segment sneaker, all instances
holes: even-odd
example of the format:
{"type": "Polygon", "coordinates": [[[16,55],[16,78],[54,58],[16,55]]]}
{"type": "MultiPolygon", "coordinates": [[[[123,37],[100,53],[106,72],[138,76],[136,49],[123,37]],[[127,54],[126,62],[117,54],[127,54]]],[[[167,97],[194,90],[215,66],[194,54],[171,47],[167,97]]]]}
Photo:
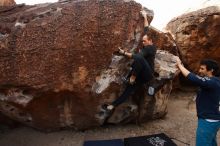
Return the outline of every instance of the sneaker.
{"type": "Polygon", "coordinates": [[[110,111],[114,109],[114,106],[112,105],[108,105],[107,108],[107,110],[111,110],[110,111]]]}
{"type": "Polygon", "coordinates": [[[114,106],[109,104],[103,104],[101,107],[101,109],[98,115],[96,115],[100,118],[99,119],[106,121],[112,114],[114,110],[114,106]]]}
{"type": "Polygon", "coordinates": [[[106,111],[107,112],[111,112],[114,108],[114,106],[110,104],[103,104],[102,107],[102,109],[106,111]]]}

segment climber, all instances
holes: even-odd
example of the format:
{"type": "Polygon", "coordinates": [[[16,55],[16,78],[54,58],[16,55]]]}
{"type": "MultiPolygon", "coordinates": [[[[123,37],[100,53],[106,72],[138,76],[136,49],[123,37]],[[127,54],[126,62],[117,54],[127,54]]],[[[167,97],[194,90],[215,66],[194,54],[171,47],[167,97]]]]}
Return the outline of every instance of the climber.
{"type": "Polygon", "coordinates": [[[149,25],[146,11],[142,10],[141,13],[144,18],[144,33],[145,33],[142,39],[143,48],[139,49],[138,53],[134,54],[123,50],[124,49],[119,48],[119,53],[129,58],[134,60],[132,67],[131,73],[129,77],[129,81],[127,86],[121,96],[114,101],[110,104],[106,105],[108,104],[103,105],[103,109],[108,110],[106,111],[111,111],[117,106],[124,102],[129,96],[137,91],[137,89],[141,88],[148,82],[153,79],[154,69],[154,61],[156,52],[156,48],[153,44],[151,36],[147,34],[148,28],[149,30],[149,25]]]}

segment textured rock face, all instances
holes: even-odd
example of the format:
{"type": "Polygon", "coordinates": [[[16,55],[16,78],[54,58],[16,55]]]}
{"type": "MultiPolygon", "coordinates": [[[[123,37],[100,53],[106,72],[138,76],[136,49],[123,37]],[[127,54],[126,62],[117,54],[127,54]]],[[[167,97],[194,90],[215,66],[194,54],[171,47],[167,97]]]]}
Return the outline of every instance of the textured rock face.
{"type": "Polygon", "coordinates": [[[184,63],[188,65],[191,70],[197,71],[199,64],[200,60],[206,58],[211,58],[216,60],[220,63],[220,40],[219,42],[220,34],[220,8],[217,6],[214,6],[206,8],[186,14],[172,20],[168,23],[167,28],[172,34],[174,37],[179,48],[180,54],[184,63]]]}
{"type": "Polygon", "coordinates": [[[0,6],[12,6],[16,4],[14,0],[1,0],[0,2],[0,6]]]}
{"type": "Polygon", "coordinates": [[[156,47],[157,45],[157,48],[161,50],[165,50],[172,54],[179,56],[179,51],[177,46],[176,45],[175,41],[171,35],[170,33],[166,33],[162,32],[151,26],[150,26],[151,28],[148,33],[148,34],[152,36],[153,42],[156,47]]]}
{"type": "MultiPolygon", "coordinates": [[[[143,19],[140,15],[141,5],[131,1],[124,0],[112,1],[107,0],[103,1],[90,0],[86,1],[61,1],[57,3],[49,4],[43,4],[32,6],[19,5],[9,9],[4,9],[0,15],[0,111],[5,115],[15,120],[36,128],[45,130],[56,129],[64,127],[71,127],[77,129],[84,129],[95,126],[99,126],[106,120],[100,112],[101,105],[106,102],[110,102],[117,97],[123,91],[122,77],[128,69],[128,60],[121,56],[111,55],[119,47],[125,47],[131,50],[140,45],[143,31],[143,19]]],[[[139,108],[139,117],[141,121],[165,115],[168,96],[171,90],[171,81],[164,82],[164,79],[159,77],[161,88],[157,93],[158,101],[153,97],[145,99],[143,108],[139,108]]],[[[171,80],[176,72],[174,63],[171,56],[169,61],[174,69],[158,71],[160,75],[166,74],[166,79],[171,80]]],[[[119,121],[112,118],[113,123],[119,123],[123,121],[131,122],[137,114],[133,114],[127,117],[121,116],[119,121]]],[[[131,108],[127,111],[137,111],[136,104],[128,104],[131,108]]],[[[165,44],[176,46],[172,41],[167,40],[165,44]]],[[[149,16],[152,17],[152,12],[148,11],[149,16]]],[[[168,37],[161,37],[164,41],[168,37]]]]}

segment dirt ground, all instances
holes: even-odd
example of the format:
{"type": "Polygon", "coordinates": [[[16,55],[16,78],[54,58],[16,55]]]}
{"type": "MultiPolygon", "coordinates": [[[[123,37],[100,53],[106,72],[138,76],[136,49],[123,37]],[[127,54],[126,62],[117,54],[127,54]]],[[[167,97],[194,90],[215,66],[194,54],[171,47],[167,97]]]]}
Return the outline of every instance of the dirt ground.
{"type": "MultiPolygon", "coordinates": [[[[56,132],[48,133],[44,133],[40,132],[28,127],[21,127],[14,129],[0,128],[0,146],[83,146],[83,142],[86,140],[92,140],[115,139],[122,138],[139,136],[155,134],[164,132],[166,134],[170,137],[175,138],[183,142],[190,144],[190,146],[195,146],[195,134],[197,123],[197,119],[195,111],[195,105],[191,100],[195,94],[194,92],[184,92],[176,92],[171,95],[168,106],[168,113],[165,118],[152,121],[144,123],[140,126],[133,124],[117,126],[114,125],[102,127],[94,129],[81,132],[77,131],[69,130],[65,130],[56,132]]],[[[172,140],[179,146],[184,146],[186,145],[176,140],[172,140]]],[[[220,132],[218,132],[218,145],[220,145],[220,132]]]]}

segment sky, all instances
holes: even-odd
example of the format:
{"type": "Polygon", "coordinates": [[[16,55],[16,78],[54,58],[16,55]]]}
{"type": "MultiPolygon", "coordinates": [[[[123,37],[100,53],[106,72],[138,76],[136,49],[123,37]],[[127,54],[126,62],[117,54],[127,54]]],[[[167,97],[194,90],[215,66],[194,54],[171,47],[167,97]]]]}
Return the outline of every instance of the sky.
{"type": "MultiPolygon", "coordinates": [[[[154,11],[154,18],[151,24],[151,25],[160,30],[163,30],[168,22],[173,18],[178,16],[184,13],[185,12],[196,9],[197,7],[201,7],[205,3],[207,3],[207,1],[211,1],[215,3],[220,3],[220,0],[134,0],[137,1],[139,3],[143,4],[141,5],[143,6],[154,11]]],[[[17,4],[24,3],[28,5],[31,5],[39,3],[54,2],[59,1],[57,0],[15,0],[17,4]]]]}

